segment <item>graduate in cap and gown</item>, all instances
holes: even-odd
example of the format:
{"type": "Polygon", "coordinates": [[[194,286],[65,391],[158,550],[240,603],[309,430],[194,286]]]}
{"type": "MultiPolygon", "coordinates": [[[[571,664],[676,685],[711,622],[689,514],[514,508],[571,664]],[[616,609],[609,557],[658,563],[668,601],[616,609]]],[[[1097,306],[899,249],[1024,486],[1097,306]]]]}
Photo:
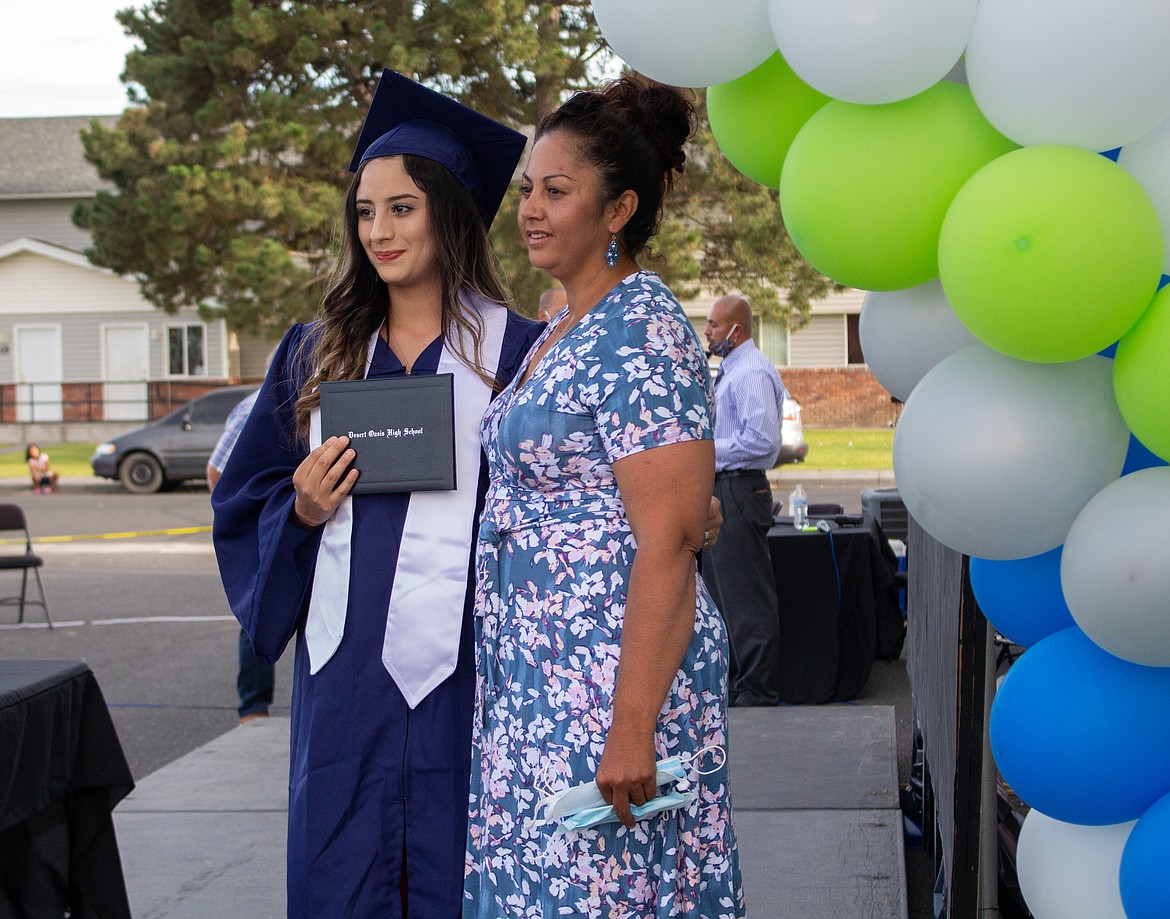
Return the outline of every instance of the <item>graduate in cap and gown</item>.
{"type": "Polygon", "coordinates": [[[524,147],[525,137],[395,73],[385,71],[375,95],[350,168],[355,174],[345,198],[341,250],[315,322],[291,328],[278,348],[252,412],[213,495],[215,548],[227,597],[258,654],[274,662],[295,641],[288,830],[288,916],[309,919],[458,916],[463,885],[474,685],[472,547],[486,483],[479,437],[480,421],[492,397],[509,382],[542,326],[510,311],[486,235],[524,147]],[[453,375],[456,489],[405,493],[350,494],[359,474],[351,465],[361,442],[321,435],[319,385],[323,382],[440,373],[453,375]]]}

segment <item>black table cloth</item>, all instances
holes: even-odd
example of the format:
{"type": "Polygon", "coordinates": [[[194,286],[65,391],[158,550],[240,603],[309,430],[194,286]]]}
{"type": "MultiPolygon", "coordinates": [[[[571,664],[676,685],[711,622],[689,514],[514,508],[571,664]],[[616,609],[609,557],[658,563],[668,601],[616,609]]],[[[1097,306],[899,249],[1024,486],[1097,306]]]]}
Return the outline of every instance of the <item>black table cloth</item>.
{"type": "Polygon", "coordinates": [[[830,521],[830,532],[802,533],[793,529],[790,519],[779,518],[767,535],[776,587],[780,628],[779,696],[782,702],[804,704],[853,699],[865,686],[875,658],[890,659],[898,655],[904,629],[893,578],[898,561],[877,524],[839,525],[830,521]]]}
{"type": "Polygon", "coordinates": [[[6,919],[62,919],[129,919],[130,913],[112,818],[113,807],[133,789],[133,780],[103,697],[92,671],[83,663],[55,661],[0,661],[0,915],[6,919]]]}

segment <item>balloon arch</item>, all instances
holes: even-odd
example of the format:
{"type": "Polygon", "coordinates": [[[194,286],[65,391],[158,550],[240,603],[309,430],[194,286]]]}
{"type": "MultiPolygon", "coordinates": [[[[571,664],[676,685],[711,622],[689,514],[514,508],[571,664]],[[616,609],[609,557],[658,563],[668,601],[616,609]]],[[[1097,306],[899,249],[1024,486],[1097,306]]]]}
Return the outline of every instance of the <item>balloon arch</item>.
{"type": "Polygon", "coordinates": [[[596,21],[613,50],[632,67],[663,83],[706,88],[712,130],[724,154],[743,174],[778,190],[789,234],[809,263],[843,284],[867,290],[860,326],[865,357],[878,380],[905,404],[893,446],[896,477],[907,508],[935,539],[971,557],[972,589],[991,624],[1027,649],[1003,679],[990,714],[991,749],[1004,779],[1031,808],[1019,839],[1018,866],[1022,892],[1037,919],[1170,917],[1170,721],[1170,308],[1170,129],[1170,14],[1162,0],[820,0],[593,0],[596,21]]]}

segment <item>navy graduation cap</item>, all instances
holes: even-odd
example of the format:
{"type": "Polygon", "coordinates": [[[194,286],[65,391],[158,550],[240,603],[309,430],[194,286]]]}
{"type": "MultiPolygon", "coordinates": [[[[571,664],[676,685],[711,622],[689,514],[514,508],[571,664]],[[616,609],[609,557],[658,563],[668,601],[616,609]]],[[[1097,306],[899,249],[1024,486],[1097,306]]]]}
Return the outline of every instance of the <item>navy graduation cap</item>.
{"type": "Polygon", "coordinates": [[[374,158],[406,154],[413,154],[438,162],[449,170],[469,192],[477,205],[485,226],[490,227],[513,175],[526,143],[525,136],[445,96],[388,69],[383,73],[363,125],[349,169],[355,173],[362,162],[374,158]]]}

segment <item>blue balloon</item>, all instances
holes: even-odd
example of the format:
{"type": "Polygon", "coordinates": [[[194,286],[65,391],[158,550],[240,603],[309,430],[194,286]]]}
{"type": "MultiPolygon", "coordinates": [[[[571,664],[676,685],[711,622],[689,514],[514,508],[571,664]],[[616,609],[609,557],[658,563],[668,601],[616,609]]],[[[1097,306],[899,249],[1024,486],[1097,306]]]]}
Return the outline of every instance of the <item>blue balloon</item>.
{"type": "Polygon", "coordinates": [[[1122,901],[1128,919],[1164,919],[1170,915],[1170,873],[1166,869],[1167,854],[1170,850],[1170,794],[1152,805],[1138,821],[1131,832],[1123,853],[1120,868],[1120,886],[1122,901]]]}
{"type": "Polygon", "coordinates": [[[986,618],[1000,633],[1013,642],[1025,647],[1030,647],[1047,636],[1075,625],[1062,591],[1060,569],[1063,550],[1061,546],[1040,555],[1014,560],[994,560],[974,558],[970,560],[970,580],[975,597],[986,618]]]}
{"type": "Polygon", "coordinates": [[[1143,444],[1131,433],[1127,454],[1121,474],[1123,476],[1143,469],[1168,465],[1167,461],[1156,455],[1143,444]]]}
{"type": "Polygon", "coordinates": [[[1025,652],[1009,670],[996,694],[990,717],[991,748],[1004,781],[1029,805],[1062,822],[1086,825],[1105,825],[1138,819],[1156,800],[1170,792],[1170,731],[1166,730],[1166,718],[1170,708],[1170,668],[1145,667],[1117,658],[1098,647],[1076,627],[1047,636],[1025,652]]]}

